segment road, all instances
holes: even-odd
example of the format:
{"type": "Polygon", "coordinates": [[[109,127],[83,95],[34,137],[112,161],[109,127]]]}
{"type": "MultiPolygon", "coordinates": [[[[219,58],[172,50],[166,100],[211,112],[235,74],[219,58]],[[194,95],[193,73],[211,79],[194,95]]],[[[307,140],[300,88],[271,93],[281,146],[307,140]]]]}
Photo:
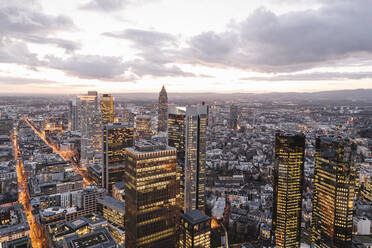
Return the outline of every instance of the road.
{"type": "Polygon", "coordinates": [[[30,235],[32,247],[36,248],[40,248],[47,247],[46,243],[46,239],[43,227],[40,226],[33,215],[31,211],[30,202],[30,198],[27,178],[25,177],[24,170],[23,161],[20,154],[17,136],[13,135],[12,139],[14,148],[14,156],[17,161],[16,162],[17,173],[19,198],[18,200],[24,207],[28,223],[30,227],[30,235]]]}
{"type": "Polygon", "coordinates": [[[37,129],[35,125],[26,117],[22,117],[25,121],[42,140],[49,146],[53,149],[53,152],[57,153],[61,158],[67,162],[71,162],[72,165],[76,173],[80,174],[83,177],[85,186],[91,184],[95,184],[93,180],[91,179],[86,170],[84,170],[80,167],[79,162],[74,153],[75,152],[69,151],[61,151],[56,144],[51,143],[47,138],[44,133],[37,129]]]}

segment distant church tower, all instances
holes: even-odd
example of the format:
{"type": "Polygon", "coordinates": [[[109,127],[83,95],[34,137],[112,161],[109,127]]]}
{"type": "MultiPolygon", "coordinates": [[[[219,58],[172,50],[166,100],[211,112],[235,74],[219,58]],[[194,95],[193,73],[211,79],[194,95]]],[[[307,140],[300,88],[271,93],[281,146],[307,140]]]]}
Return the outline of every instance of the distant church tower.
{"type": "Polygon", "coordinates": [[[164,84],[159,94],[158,113],[158,130],[159,132],[163,132],[167,131],[168,112],[168,100],[167,93],[165,89],[164,84]]]}

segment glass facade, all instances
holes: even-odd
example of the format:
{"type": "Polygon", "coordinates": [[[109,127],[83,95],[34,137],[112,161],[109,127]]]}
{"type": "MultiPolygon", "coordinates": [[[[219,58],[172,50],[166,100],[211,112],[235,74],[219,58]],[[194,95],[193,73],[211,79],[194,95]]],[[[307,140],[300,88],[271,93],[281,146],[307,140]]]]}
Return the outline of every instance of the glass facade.
{"type": "Polygon", "coordinates": [[[98,154],[101,154],[102,147],[101,126],[101,115],[98,109],[97,92],[88,92],[88,95],[80,96],[79,99],[79,124],[81,132],[81,163],[84,167],[88,167],[94,163],[99,161],[99,157],[98,154]]]}
{"type": "Polygon", "coordinates": [[[109,94],[103,94],[100,101],[100,107],[102,118],[102,123],[103,125],[114,122],[114,97],[109,94]]]}
{"type": "Polygon", "coordinates": [[[211,228],[210,218],[198,210],[194,210],[182,215],[181,216],[180,229],[180,233],[179,248],[210,248],[211,246],[210,242],[211,228]]]}
{"type": "Polygon", "coordinates": [[[136,117],[136,135],[138,139],[151,139],[152,134],[152,123],[151,116],[149,115],[139,115],[137,116],[136,117]]]}
{"type": "Polygon", "coordinates": [[[301,213],[302,203],[303,178],[305,143],[305,137],[303,134],[293,133],[277,132],[275,140],[275,167],[273,177],[274,194],[273,205],[273,229],[274,239],[276,247],[300,247],[301,213]]]}
{"type": "Polygon", "coordinates": [[[168,102],[167,93],[164,86],[163,85],[162,89],[159,94],[158,105],[158,131],[161,132],[166,132],[167,130],[167,123],[168,113],[167,115],[168,107],[168,102]]]}
{"type": "Polygon", "coordinates": [[[326,248],[335,247],[339,248],[344,247],[351,247],[351,243],[353,219],[353,205],[355,181],[355,161],[356,145],[350,141],[339,137],[329,136],[323,136],[316,139],[316,149],[314,189],[312,224],[312,247],[326,248]]]}
{"type": "Polygon", "coordinates": [[[205,174],[206,152],[206,133],[208,118],[208,110],[206,105],[199,106],[181,107],[170,106],[168,112],[168,143],[169,145],[177,148],[178,162],[178,172],[180,173],[181,183],[181,208],[185,212],[197,209],[204,211],[205,197],[205,174]]]}
{"type": "Polygon", "coordinates": [[[238,126],[238,107],[235,105],[231,105],[230,108],[230,120],[229,124],[230,128],[236,130],[238,126]]]}
{"type": "Polygon", "coordinates": [[[109,123],[103,127],[103,152],[102,175],[102,186],[107,191],[111,193],[112,187],[115,183],[120,182],[124,180],[125,155],[125,148],[130,147],[134,145],[134,141],[133,136],[134,129],[132,125],[121,123],[109,123]]]}
{"type": "Polygon", "coordinates": [[[180,209],[183,210],[184,206],[184,190],[185,192],[184,175],[185,153],[185,124],[186,108],[170,106],[168,116],[168,145],[177,149],[177,171],[180,177],[180,209]]]}
{"type": "Polygon", "coordinates": [[[176,170],[176,149],[157,143],[153,143],[149,142],[140,142],[134,147],[126,149],[128,162],[125,171],[125,186],[126,190],[125,201],[126,217],[125,221],[126,237],[126,248],[132,248],[140,247],[147,248],[154,247],[172,248],[176,246],[178,240],[177,233],[177,223],[179,223],[179,175],[176,170]]]}

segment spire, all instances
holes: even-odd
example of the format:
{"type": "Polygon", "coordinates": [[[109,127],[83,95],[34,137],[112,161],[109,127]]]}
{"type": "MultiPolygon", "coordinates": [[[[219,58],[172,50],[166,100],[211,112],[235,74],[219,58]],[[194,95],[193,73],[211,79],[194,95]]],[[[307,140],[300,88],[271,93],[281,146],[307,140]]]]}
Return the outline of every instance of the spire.
{"type": "Polygon", "coordinates": [[[162,89],[161,90],[162,92],[166,91],[165,87],[166,86],[162,85],[162,89]]]}

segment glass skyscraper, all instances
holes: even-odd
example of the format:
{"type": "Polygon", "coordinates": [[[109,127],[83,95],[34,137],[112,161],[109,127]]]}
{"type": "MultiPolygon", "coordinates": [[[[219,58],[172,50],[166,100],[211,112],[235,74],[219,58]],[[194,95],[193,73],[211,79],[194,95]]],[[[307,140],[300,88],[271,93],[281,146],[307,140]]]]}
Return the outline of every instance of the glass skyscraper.
{"type": "Polygon", "coordinates": [[[105,124],[114,122],[114,97],[109,94],[103,94],[100,100],[100,107],[102,118],[102,124],[105,125],[105,124]]]}
{"type": "Polygon", "coordinates": [[[197,209],[204,211],[205,197],[205,174],[206,152],[206,133],[208,118],[208,112],[206,104],[201,106],[196,106],[182,107],[170,106],[168,112],[168,144],[176,148],[177,149],[178,167],[178,172],[180,173],[181,183],[181,208],[185,212],[197,209]]]}
{"type": "Polygon", "coordinates": [[[289,133],[280,131],[276,133],[275,142],[275,166],[273,178],[274,193],[273,206],[273,228],[274,240],[276,247],[280,248],[283,247],[300,247],[301,216],[302,202],[303,178],[305,143],[305,136],[300,133],[289,133]]]}
{"type": "Polygon", "coordinates": [[[347,247],[351,247],[352,235],[354,194],[355,182],[355,161],[356,145],[348,139],[332,136],[322,136],[316,138],[316,148],[314,190],[312,221],[312,247],[326,248],[337,247],[335,248],[347,247]]]}
{"type": "Polygon", "coordinates": [[[179,248],[210,248],[211,246],[210,242],[211,228],[211,221],[210,217],[209,217],[198,210],[193,210],[181,215],[180,234],[179,248]]]}
{"type": "Polygon", "coordinates": [[[106,191],[111,192],[113,184],[120,182],[124,180],[125,157],[125,148],[132,147],[134,144],[134,127],[126,123],[110,123],[103,126],[103,149],[102,172],[102,187],[106,189],[106,191]]]}
{"type": "Polygon", "coordinates": [[[69,101],[69,109],[68,116],[69,126],[69,130],[74,131],[78,130],[79,129],[78,124],[78,111],[76,98],[69,101]]]}
{"type": "Polygon", "coordinates": [[[98,97],[96,91],[90,91],[87,95],[79,96],[79,112],[81,135],[81,163],[84,167],[88,167],[96,162],[100,162],[101,160],[100,156],[102,151],[101,114],[98,108],[98,97]]]}
{"type": "Polygon", "coordinates": [[[158,131],[161,132],[166,132],[167,130],[167,122],[168,114],[167,116],[168,106],[168,100],[167,93],[165,89],[164,84],[159,94],[158,105],[158,131]]]}
{"type": "Polygon", "coordinates": [[[171,248],[176,247],[178,239],[177,234],[177,225],[179,221],[180,214],[178,201],[179,199],[179,175],[176,170],[176,149],[160,143],[156,143],[148,141],[138,142],[135,147],[127,148],[127,164],[125,168],[125,187],[126,191],[125,202],[126,220],[125,218],[126,240],[126,248],[133,248],[141,247],[146,248],[154,247],[171,248]]]}
{"type": "Polygon", "coordinates": [[[238,106],[234,105],[231,105],[230,108],[230,117],[229,124],[230,128],[236,130],[238,126],[238,106]]]}

